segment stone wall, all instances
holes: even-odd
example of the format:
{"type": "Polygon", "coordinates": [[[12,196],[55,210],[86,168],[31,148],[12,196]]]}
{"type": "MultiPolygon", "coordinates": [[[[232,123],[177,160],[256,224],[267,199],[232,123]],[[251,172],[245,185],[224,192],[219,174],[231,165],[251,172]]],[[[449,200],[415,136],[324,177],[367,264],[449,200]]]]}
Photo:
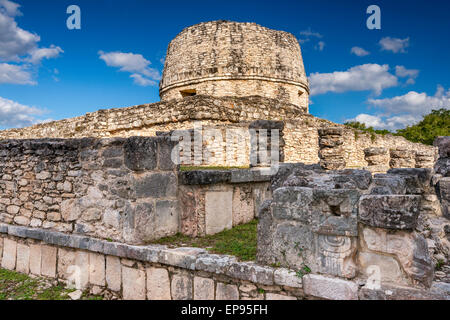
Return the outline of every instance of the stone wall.
{"type": "Polygon", "coordinates": [[[306,274],[310,272],[350,280],[355,283],[365,284],[365,289],[379,290],[394,286],[421,290],[427,295],[435,280],[450,288],[450,275],[448,267],[450,252],[450,244],[448,236],[450,221],[444,216],[434,189],[435,178],[431,169],[391,169],[385,174],[375,174],[362,170],[350,170],[324,171],[317,166],[285,165],[272,180],[273,199],[265,203],[260,212],[258,228],[258,262],[266,264],[277,264],[306,274]]]}
{"type": "Polygon", "coordinates": [[[212,21],[191,26],[185,29],[170,42],[167,52],[163,75],[160,85],[160,92],[161,100],[181,99],[184,95],[195,94],[209,95],[218,97],[225,96],[234,96],[238,97],[256,95],[277,99],[294,104],[307,111],[309,90],[299,43],[293,35],[287,32],[272,30],[253,23],[242,23],[226,21],[212,21]]]}
{"type": "Polygon", "coordinates": [[[106,239],[138,243],[173,234],[178,231],[177,182],[176,166],[172,163],[170,155],[174,143],[164,137],[136,138],[86,139],[3,140],[0,144],[0,217],[1,222],[88,235],[106,239]]]}
{"type": "Polygon", "coordinates": [[[0,224],[0,267],[23,273],[53,278],[69,284],[78,289],[89,289],[97,294],[106,290],[113,296],[128,300],[270,300],[292,300],[303,299],[302,280],[291,270],[258,265],[252,262],[240,262],[232,256],[210,254],[204,249],[184,247],[172,249],[162,245],[134,246],[75,235],[70,235],[46,230],[0,224]]]}
{"type": "Polygon", "coordinates": [[[179,194],[181,213],[181,232],[194,237],[214,234],[225,229],[230,229],[234,226],[249,222],[258,216],[261,205],[266,199],[270,199],[272,195],[270,188],[270,176],[262,175],[259,170],[231,170],[221,171],[217,170],[207,171],[209,170],[180,172],[179,179],[180,183],[179,194]]]}
{"type": "Polygon", "coordinates": [[[298,110],[297,106],[270,99],[256,96],[252,97],[238,98],[227,97],[215,98],[208,96],[196,96],[183,99],[118,109],[102,110],[80,117],[45,123],[26,128],[0,131],[0,139],[13,139],[107,137],[154,136],[159,132],[164,131],[193,129],[195,126],[220,130],[223,138],[216,143],[209,144],[206,137],[204,143],[219,152],[222,160],[203,163],[209,165],[243,166],[249,164],[249,134],[246,128],[251,122],[262,119],[284,121],[284,162],[301,162],[310,164],[319,162],[319,155],[318,129],[325,127],[342,127],[344,140],[342,147],[347,168],[368,167],[364,152],[365,148],[376,147],[391,149],[407,149],[417,154],[434,155],[438,150],[434,147],[410,142],[402,137],[387,135],[371,135],[306,114],[298,110]],[[237,139],[232,145],[232,150],[236,151],[235,160],[227,164],[224,148],[227,128],[233,133],[242,134],[241,139],[237,139]]]}

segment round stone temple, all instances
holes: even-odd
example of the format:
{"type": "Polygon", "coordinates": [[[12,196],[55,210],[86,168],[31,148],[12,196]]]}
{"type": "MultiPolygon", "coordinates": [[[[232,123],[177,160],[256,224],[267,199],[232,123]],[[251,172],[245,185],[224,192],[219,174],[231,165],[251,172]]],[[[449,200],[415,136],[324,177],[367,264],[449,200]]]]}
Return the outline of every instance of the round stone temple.
{"type": "Polygon", "coordinates": [[[181,99],[187,96],[198,95],[207,95],[219,97],[228,96],[241,97],[258,95],[293,104],[307,113],[309,91],[307,78],[305,72],[300,46],[295,36],[287,32],[269,29],[253,23],[243,23],[226,21],[222,20],[202,23],[186,28],[171,41],[168,47],[163,75],[160,85],[160,96],[162,101],[181,99]]]}

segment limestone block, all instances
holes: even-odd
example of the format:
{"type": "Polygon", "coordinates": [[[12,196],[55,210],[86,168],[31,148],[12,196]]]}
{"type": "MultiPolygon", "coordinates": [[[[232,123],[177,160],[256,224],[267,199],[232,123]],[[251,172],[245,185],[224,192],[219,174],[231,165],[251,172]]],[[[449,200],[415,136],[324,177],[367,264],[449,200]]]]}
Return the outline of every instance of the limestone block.
{"type": "Polygon", "coordinates": [[[297,275],[293,270],[286,269],[284,268],[280,268],[275,270],[274,275],[274,284],[283,286],[287,286],[295,288],[302,288],[302,278],[297,275]]]}
{"type": "Polygon", "coordinates": [[[284,295],[273,293],[266,293],[266,300],[297,300],[297,298],[293,296],[284,295]]]}
{"type": "Polygon", "coordinates": [[[102,254],[93,253],[89,253],[89,283],[95,285],[101,286],[104,287],[105,285],[105,256],[102,254]]]}
{"type": "Polygon", "coordinates": [[[233,278],[250,281],[256,283],[267,285],[273,285],[273,275],[274,271],[272,267],[261,266],[251,262],[236,262],[232,263],[226,273],[228,275],[233,278]]]}
{"type": "Polygon", "coordinates": [[[120,258],[113,256],[108,256],[110,255],[106,256],[106,282],[108,289],[118,292],[121,290],[121,278],[122,280],[121,271],[121,267],[120,258]]]}
{"type": "Polygon", "coordinates": [[[33,244],[31,245],[30,246],[30,272],[35,275],[41,275],[41,245],[37,244],[33,244]]]}
{"type": "Polygon", "coordinates": [[[122,275],[123,297],[124,300],[146,300],[146,287],[145,272],[141,270],[136,269],[122,266],[122,275]]]}
{"type": "Polygon", "coordinates": [[[137,198],[153,198],[172,197],[176,197],[177,193],[177,178],[175,174],[171,172],[165,173],[151,173],[143,174],[139,175],[139,178],[136,178],[133,184],[132,189],[136,190],[136,194],[137,198]]]}
{"type": "Polygon", "coordinates": [[[195,266],[197,257],[198,256],[206,252],[206,250],[200,248],[182,247],[171,249],[165,249],[161,250],[160,259],[161,263],[188,269],[195,270],[195,266]]]}
{"type": "Polygon", "coordinates": [[[172,276],[171,288],[172,300],[192,300],[192,279],[187,275],[183,275],[177,274],[172,276]]]}
{"type": "Polygon", "coordinates": [[[177,233],[179,229],[179,213],[178,202],[174,200],[157,200],[156,202],[155,223],[155,237],[163,237],[173,235],[177,233]]]}
{"type": "Polygon", "coordinates": [[[218,282],[216,286],[216,300],[239,300],[239,293],[238,289],[236,285],[227,284],[220,282],[218,282]]]}
{"type": "Polygon", "coordinates": [[[77,251],[75,257],[75,266],[73,269],[73,274],[75,282],[76,288],[77,289],[83,289],[88,286],[89,282],[89,253],[84,251],[77,251]]]}
{"type": "Polygon", "coordinates": [[[2,268],[10,270],[14,270],[16,265],[17,242],[6,238],[4,238],[3,248],[2,265],[1,263],[2,268]]]}
{"type": "Polygon", "coordinates": [[[145,137],[129,137],[126,141],[123,147],[124,153],[124,163],[130,170],[137,171],[152,170],[156,168],[157,162],[157,141],[154,139],[149,139],[145,137]]]}
{"type": "Polygon", "coordinates": [[[151,268],[147,268],[147,300],[171,300],[170,285],[169,275],[167,270],[163,268],[151,268]]]}
{"type": "Polygon", "coordinates": [[[19,243],[17,245],[17,256],[16,267],[16,271],[19,272],[27,274],[29,273],[30,250],[29,246],[19,243]]]}
{"type": "Polygon", "coordinates": [[[362,232],[361,245],[373,251],[395,255],[404,270],[412,279],[429,287],[434,276],[433,271],[434,270],[427,243],[423,236],[414,232],[398,231],[394,233],[384,229],[365,227],[362,232]]]}
{"type": "Polygon", "coordinates": [[[356,283],[336,278],[327,277],[313,274],[309,274],[303,277],[303,284],[304,294],[312,296],[332,300],[358,300],[358,286],[356,283]]]}
{"type": "Polygon", "coordinates": [[[214,295],[215,291],[214,282],[212,279],[208,278],[198,277],[194,277],[194,300],[214,300],[214,295]]]}
{"type": "Polygon", "coordinates": [[[252,187],[248,186],[241,186],[243,187],[236,186],[233,191],[232,216],[232,222],[233,226],[246,223],[251,221],[254,217],[255,213],[254,203],[252,191],[252,187]]]}
{"type": "Polygon", "coordinates": [[[213,273],[222,274],[226,272],[231,265],[237,261],[235,257],[231,256],[224,255],[208,254],[202,254],[196,259],[195,270],[199,270],[213,273]]]}
{"type": "Polygon", "coordinates": [[[57,248],[52,246],[42,245],[41,250],[41,275],[53,278],[56,276],[56,270],[57,252],[57,248]]]}
{"type": "Polygon", "coordinates": [[[397,230],[414,229],[417,224],[417,219],[419,214],[420,196],[404,195],[366,195],[361,197],[359,205],[359,220],[365,224],[374,227],[378,227],[397,230]]]}
{"type": "Polygon", "coordinates": [[[393,283],[402,284],[406,285],[409,284],[406,278],[404,277],[399,264],[394,258],[390,256],[367,252],[359,252],[358,256],[358,260],[360,265],[360,270],[362,274],[366,277],[379,277],[380,283],[393,283]]]}
{"type": "Polygon", "coordinates": [[[232,201],[233,193],[230,191],[211,191],[205,193],[205,219],[206,235],[214,234],[222,231],[226,229],[232,229],[232,201]]]}
{"type": "Polygon", "coordinates": [[[73,275],[74,271],[73,267],[75,264],[75,259],[76,255],[75,251],[62,248],[58,248],[58,263],[57,267],[58,277],[62,279],[71,279],[71,275],[73,275]]]}

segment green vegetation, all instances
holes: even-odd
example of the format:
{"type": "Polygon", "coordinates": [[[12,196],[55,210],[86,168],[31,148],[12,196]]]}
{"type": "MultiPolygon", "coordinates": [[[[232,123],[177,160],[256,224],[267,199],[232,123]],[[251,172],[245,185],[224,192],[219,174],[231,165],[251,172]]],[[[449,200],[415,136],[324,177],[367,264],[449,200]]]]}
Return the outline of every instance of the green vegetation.
{"type": "Polygon", "coordinates": [[[359,122],[346,122],[345,125],[355,129],[355,139],[357,139],[359,130],[370,134],[373,142],[376,138],[376,134],[382,134],[380,135],[391,134],[397,136],[402,136],[408,140],[413,142],[417,142],[425,144],[432,145],[434,140],[438,136],[450,136],[450,110],[442,108],[438,110],[434,110],[429,114],[423,117],[421,121],[414,125],[392,132],[388,130],[377,130],[372,127],[368,127],[364,124],[359,122]]]}
{"type": "Polygon", "coordinates": [[[187,171],[206,170],[222,170],[241,169],[247,169],[250,167],[248,166],[180,166],[180,171],[187,171]]]}
{"type": "Polygon", "coordinates": [[[178,234],[170,237],[166,237],[158,240],[154,243],[169,245],[172,247],[187,246],[205,248],[212,253],[233,255],[244,261],[256,260],[257,240],[257,220],[254,220],[248,223],[236,226],[229,230],[223,231],[214,235],[210,235],[202,237],[192,238],[186,235],[178,234]]]}
{"type": "MultiPolygon", "coordinates": [[[[0,300],[70,300],[68,294],[74,291],[74,289],[70,289],[59,283],[56,285],[51,285],[49,280],[41,278],[32,278],[27,275],[4,269],[0,269],[0,300]]],[[[87,300],[101,300],[103,297],[83,294],[82,299],[87,300]]]]}
{"type": "Polygon", "coordinates": [[[402,136],[409,140],[413,142],[418,142],[430,145],[432,145],[434,140],[437,136],[450,136],[450,110],[446,109],[440,109],[438,110],[434,110],[429,114],[423,117],[422,121],[412,126],[409,126],[403,129],[397,130],[396,135],[402,136]]]}

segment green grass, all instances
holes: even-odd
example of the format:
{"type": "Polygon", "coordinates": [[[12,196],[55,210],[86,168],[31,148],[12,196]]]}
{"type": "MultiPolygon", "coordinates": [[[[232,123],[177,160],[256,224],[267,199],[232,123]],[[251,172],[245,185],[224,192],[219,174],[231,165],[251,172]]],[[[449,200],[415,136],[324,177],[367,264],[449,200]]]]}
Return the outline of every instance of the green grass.
{"type": "MultiPolygon", "coordinates": [[[[74,289],[67,288],[62,284],[48,286],[48,280],[41,278],[32,278],[27,275],[4,269],[0,269],[0,300],[70,300],[68,294],[74,291],[74,289]]],[[[87,294],[83,294],[82,299],[91,300],[98,300],[102,297],[87,294]]]]}
{"type": "Polygon", "coordinates": [[[202,237],[192,238],[188,236],[180,234],[159,239],[154,243],[169,245],[174,247],[187,246],[205,248],[212,253],[233,255],[243,261],[250,261],[256,259],[257,241],[257,220],[250,221],[252,222],[234,227],[232,229],[223,231],[214,235],[210,235],[202,237]]]}
{"type": "Polygon", "coordinates": [[[250,167],[248,166],[180,166],[180,171],[187,171],[206,170],[222,170],[241,169],[247,169],[250,167]]]}

